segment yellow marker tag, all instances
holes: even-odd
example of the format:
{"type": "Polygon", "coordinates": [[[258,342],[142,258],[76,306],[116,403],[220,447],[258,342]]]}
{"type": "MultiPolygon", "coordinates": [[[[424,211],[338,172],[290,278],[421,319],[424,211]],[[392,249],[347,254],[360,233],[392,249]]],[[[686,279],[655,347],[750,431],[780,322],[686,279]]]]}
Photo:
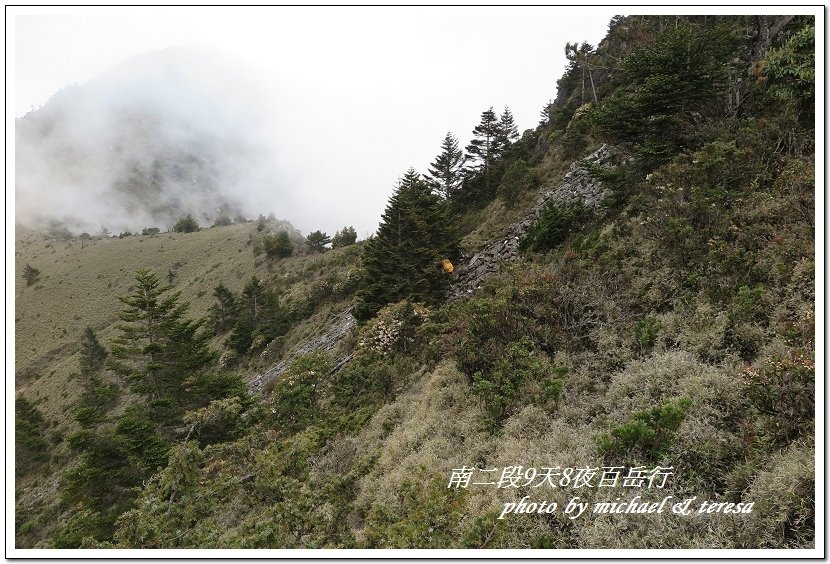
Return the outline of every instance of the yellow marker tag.
{"type": "Polygon", "coordinates": [[[442,259],[442,265],[445,272],[450,273],[454,272],[454,267],[450,260],[446,259],[442,259]]]}

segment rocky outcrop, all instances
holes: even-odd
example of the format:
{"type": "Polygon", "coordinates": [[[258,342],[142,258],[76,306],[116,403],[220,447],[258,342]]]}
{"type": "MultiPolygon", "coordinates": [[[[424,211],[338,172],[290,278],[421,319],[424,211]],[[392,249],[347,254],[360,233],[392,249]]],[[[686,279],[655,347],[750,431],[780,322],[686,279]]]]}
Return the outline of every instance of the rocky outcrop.
{"type": "Polygon", "coordinates": [[[480,287],[485,280],[499,272],[503,263],[515,260],[518,256],[519,241],[538,219],[547,203],[552,201],[558,204],[565,204],[578,201],[589,207],[596,209],[610,193],[598,180],[592,177],[582,164],[586,161],[603,168],[611,167],[613,153],[610,147],[605,144],[583,161],[573,163],[560,185],[541,194],[537,202],[525,217],[507,228],[501,237],[491,242],[480,251],[476,253],[465,263],[460,264],[455,270],[454,281],[450,296],[455,299],[471,294],[480,287]]]}
{"type": "MultiPolygon", "coordinates": [[[[249,384],[251,389],[258,392],[262,390],[267,383],[277,378],[287,371],[293,361],[300,356],[316,352],[323,352],[334,353],[340,343],[350,332],[357,322],[349,309],[336,317],[321,334],[304,342],[272,367],[256,376],[249,384]]],[[[332,358],[332,366],[341,367],[350,356],[349,352],[344,352],[332,358]]]]}
{"type": "MultiPolygon", "coordinates": [[[[560,185],[541,194],[536,203],[522,219],[507,228],[501,237],[491,242],[465,262],[458,265],[453,275],[454,281],[450,297],[455,299],[471,294],[488,278],[499,273],[502,264],[517,259],[519,241],[539,218],[546,204],[550,201],[562,204],[578,201],[589,207],[597,208],[610,193],[603,185],[586,171],[579,161],[572,164],[560,185]]],[[[249,384],[254,391],[261,391],[265,385],[283,374],[297,357],[314,352],[339,353],[332,359],[335,370],[345,364],[351,356],[348,351],[338,351],[338,345],[357,323],[350,309],[335,318],[321,334],[304,342],[273,366],[255,377],[249,384]]],[[[584,160],[601,167],[611,167],[612,150],[604,145],[584,160]]]]}

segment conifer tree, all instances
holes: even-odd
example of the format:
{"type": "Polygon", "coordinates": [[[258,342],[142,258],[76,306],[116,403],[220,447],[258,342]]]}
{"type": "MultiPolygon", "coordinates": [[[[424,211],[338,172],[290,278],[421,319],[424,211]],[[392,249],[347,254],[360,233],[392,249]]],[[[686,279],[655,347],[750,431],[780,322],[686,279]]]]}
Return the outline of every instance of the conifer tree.
{"type": "Polygon", "coordinates": [[[368,319],[385,305],[409,298],[415,301],[433,302],[443,296],[449,284],[448,276],[440,267],[442,259],[456,257],[458,250],[458,237],[446,211],[446,205],[429,187],[413,169],[409,170],[399,182],[383,214],[381,224],[375,237],[367,241],[363,257],[364,274],[358,292],[359,302],[355,308],[355,316],[361,319],[368,319]]]}
{"type": "Polygon", "coordinates": [[[100,373],[109,352],[100,344],[91,328],[87,327],[82,338],[82,344],[80,364],[81,374],[84,378],[83,391],[73,414],[76,421],[85,429],[90,429],[102,422],[107,412],[115,406],[119,393],[119,388],[114,384],[105,380],[100,373]]]}
{"type": "Polygon", "coordinates": [[[445,200],[449,200],[461,186],[463,179],[463,168],[466,160],[463,153],[460,149],[458,141],[452,133],[448,131],[441,145],[441,152],[430,166],[428,173],[427,183],[435,192],[445,200]]]}
{"type": "Polygon", "coordinates": [[[517,125],[515,123],[512,113],[506,105],[504,111],[500,117],[499,126],[499,138],[502,148],[503,148],[517,141],[520,137],[517,125]]]}
{"type": "Polygon", "coordinates": [[[264,289],[258,277],[252,277],[245,286],[239,299],[238,314],[233,330],[228,340],[228,346],[240,354],[247,352],[253,341],[253,336],[264,301],[263,295],[264,289]]]}
{"type": "Polygon", "coordinates": [[[48,445],[45,439],[46,423],[40,410],[24,396],[16,396],[15,405],[15,476],[21,476],[32,471],[34,466],[48,460],[48,445]]]}
{"type": "Polygon", "coordinates": [[[552,117],[552,113],[554,105],[553,100],[548,100],[548,101],[540,112],[540,119],[539,126],[547,126],[551,121],[552,117]]]}
{"type": "Polygon", "coordinates": [[[332,248],[334,249],[355,244],[357,237],[357,233],[353,226],[348,226],[336,232],[336,233],[332,240],[332,248]]]}
{"type": "Polygon", "coordinates": [[[489,194],[491,170],[496,159],[500,154],[503,148],[503,136],[501,132],[501,124],[492,107],[481,114],[481,122],[473,129],[473,138],[466,148],[467,156],[467,161],[472,163],[470,171],[482,174],[485,181],[485,189],[489,194]]]}
{"type": "Polygon", "coordinates": [[[30,264],[26,264],[23,273],[23,277],[26,281],[28,286],[35,284],[39,280],[40,270],[31,266],[30,264]]]}
{"type": "Polygon", "coordinates": [[[103,367],[105,361],[108,353],[98,340],[92,328],[88,327],[84,330],[82,339],[80,355],[80,368],[82,376],[89,376],[96,372],[103,367]]]}
{"type": "Polygon", "coordinates": [[[244,288],[238,302],[238,313],[235,325],[228,341],[228,346],[240,354],[266,344],[278,336],[284,334],[288,327],[288,316],[279,302],[277,295],[266,287],[257,277],[252,277],[244,288]]]}
{"type": "Polygon", "coordinates": [[[169,287],[163,287],[155,274],[148,270],[138,270],[135,274],[136,283],[130,295],[119,298],[126,307],[117,315],[121,321],[118,327],[120,334],[112,341],[109,367],[131,384],[133,391],[147,397],[154,415],[173,420],[187,408],[186,383],[201,372],[213,359],[215,355],[207,346],[208,335],[201,331],[202,320],[194,321],[184,318],[190,304],[179,302],[181,292],[169,293],[169,287]]]}
{"type": "Polygon", "coordinates": [[[214,288],[213,294],[216,301],[210,308],[210,323],[213,328],[215,334],[219,335],[230,329],[234,325],[238,310],[235,295],[223,284],[221,283],[214,288]]]}
{"type": "MultiPolygon", "coordinates": [[[[216,355],[207,346],[207,335],[200,330],[202,322],[185,319],[189,304],[179,302],[179,293],[171,293],[169,287],[162,286],[157,276],[148,270],[138,270],[130,295],[119,298],[125,307],[119,313],[118,336],[113,340],[107,367],[130,384],[131,390],[144,398],[145,402],[137,402],[116,418],[108,420],[107,412],[113,405],[118,390],[92,373],[74,415],[82,429],[66,438],[69,449],[78,454],[79,464],[64,475],[61,491],[62,500],[74,509],[74,513],[55,538],[55,547],[76,548],[88,538],[102,541],[111,539],[116,519],[130,507],[137,490],[144,480],[164,464],[169,444],[185,410],[202,402],[204,398],[194,396],[189,389],[216,355]]],[[[85,334],[82,369],[87,371],[102,362],[94,334],[89,329],[85,334]]]]}
{"type": "Polygon", "coordinates": [[[734,39],[724,27],[707,29],[684,25],[661,34],[652,41],[633,49],[623,60],[624,72],[620,86],[586,114],[595,134],[603,140],[632,149],[643,171],[650,170],[698,142],[702,115],[716,117],[724,111],[723,96],[728,87],[727,58],[734,39]]]}
{"type": "Polygon", "coordinates": [[[294,245],[287,231],[283,230],[273,235],[265,235],[263,239],[263,247],[268,257],[285,258],[291,256],[294,250],[294,245]]]}
{"type": "Polygon", "coordinates": [[[324,232],[318,230],[310,233],[306,238],[306,244],[312,251],[319,252],[323,252],[325,249],[325,245],[331,243],[331,238],[324,232]]]}

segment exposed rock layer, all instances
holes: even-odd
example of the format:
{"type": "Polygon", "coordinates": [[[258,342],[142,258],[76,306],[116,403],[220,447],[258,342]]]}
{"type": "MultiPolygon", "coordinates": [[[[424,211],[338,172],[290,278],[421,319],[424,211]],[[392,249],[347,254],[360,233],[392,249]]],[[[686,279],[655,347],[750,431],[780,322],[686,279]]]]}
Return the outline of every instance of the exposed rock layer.
{"type": "Polygon", "coordinates": [[[518,257],[518,248],[520,239],[525,236],[533,224],[539,219],[545,206],[552,201],[558,204],[565,204],[578,201],[595,210],[610,193],[599,181],[591,176],[581,163],[586,161],[603,168],[611,167],[613,152],[607,145],[603,145],[583,161],[574,162],[558,187],[541,194],[537,202],[525,217],[507,228],[503,235],[472,256],[467,262],[459,265],[455,270],[451,298],[456,299],[472,293],[479,288],[484,281],[499,272],[502,263],[514,260],[518,257]]]}

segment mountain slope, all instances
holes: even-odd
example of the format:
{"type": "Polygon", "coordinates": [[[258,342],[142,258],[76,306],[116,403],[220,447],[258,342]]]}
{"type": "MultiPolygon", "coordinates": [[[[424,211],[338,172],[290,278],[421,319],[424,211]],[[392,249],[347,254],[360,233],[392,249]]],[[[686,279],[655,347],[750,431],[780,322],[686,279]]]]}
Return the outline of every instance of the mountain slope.
{"type": "MultiPolygon", "coordinates": [[[[54,436],[65,452],[48,460],[54,474],[23,476],[17,535],[23,545],[118,548],[800,548],[815,548],[815,158],[811,90],[788,88],[790,74],[814,67],[811,18],[789,18],[757,59],[752,26],[771,23],[761,17],[652,17],[616,18],[603,45],[579,49],[561,84],[559,101],[493,165],[499,177],[467,176],[461,197],[450,202],[470,263],[455,272],[455,300],[392,303],[340,340],[334,353],[312,347],[349,316],[338,317],[358,299],[360,246],[286,260],[220,257],[224,262],[178,282],[194,296],[196,312],[207,312],[205,283],[235,283],[233,298],[267,308],[255,285],[244,284],[248,272],[259,272],[290,312],[289,331],[240,351],[229,346],[246,313],[227,337],[213,340],[227,362],[216,364],[216,374],[276,375],[256,396],[238,388],[184,414],[181,426],[165,435],[164,459],[139,475],[141,487],[120,496],[125,512],[110,516],[90,499],[61,501],[73,472],[100,472],[117,480],[121,475],[70,447],[81,440],[54,436]],[[578,516],[566,509],[577,496],[586,509],[578,516]],[[669,509],[687,499],[691,515],[669,509]]],[[[124,437],[134,450],[155,445],[159,434],[134,435],[135,421],[123,406],[108,413],[94,431],[117,452],[124,437]]],[[[265,241],[250,224],[177,237],[203,242],[189,251],[207,255],[226,233],[234,235],[230,256],[248,233],[253,251],[265,241]]],[[[19,410],[35,453],[42,424],[29,408],[19,410]]],[[[47,406],[31,384],[24,390],[36,409],[72,409],[66,401],[47,406]]],[[[69,268],[86,249],[73,248],[64,261],[69,268]]],[[[53,360],[33,354],[28,359],[47,369],[53,360]]],[[[140,260],[166,267],[144,252],[140,260]]]]}
{"type": "Polygon", "coordinates": [[[43,107],[15,121],[17,220],[46,226],[56,221],[75,231],[97,232],[102,225],[112,230],[134,230],[155,226],[169,228],[177,218],[189,213],[203,222],[212,222],[221,209],[229,213],[251,213],[249,196],[257,191],[274,190],[278,176],[271,164],[268,146],[255,117],[256,100],[246,78],[213,54],[173,48],[136,57],[81,86],[69,86],[59,92],[43,107]]]}

